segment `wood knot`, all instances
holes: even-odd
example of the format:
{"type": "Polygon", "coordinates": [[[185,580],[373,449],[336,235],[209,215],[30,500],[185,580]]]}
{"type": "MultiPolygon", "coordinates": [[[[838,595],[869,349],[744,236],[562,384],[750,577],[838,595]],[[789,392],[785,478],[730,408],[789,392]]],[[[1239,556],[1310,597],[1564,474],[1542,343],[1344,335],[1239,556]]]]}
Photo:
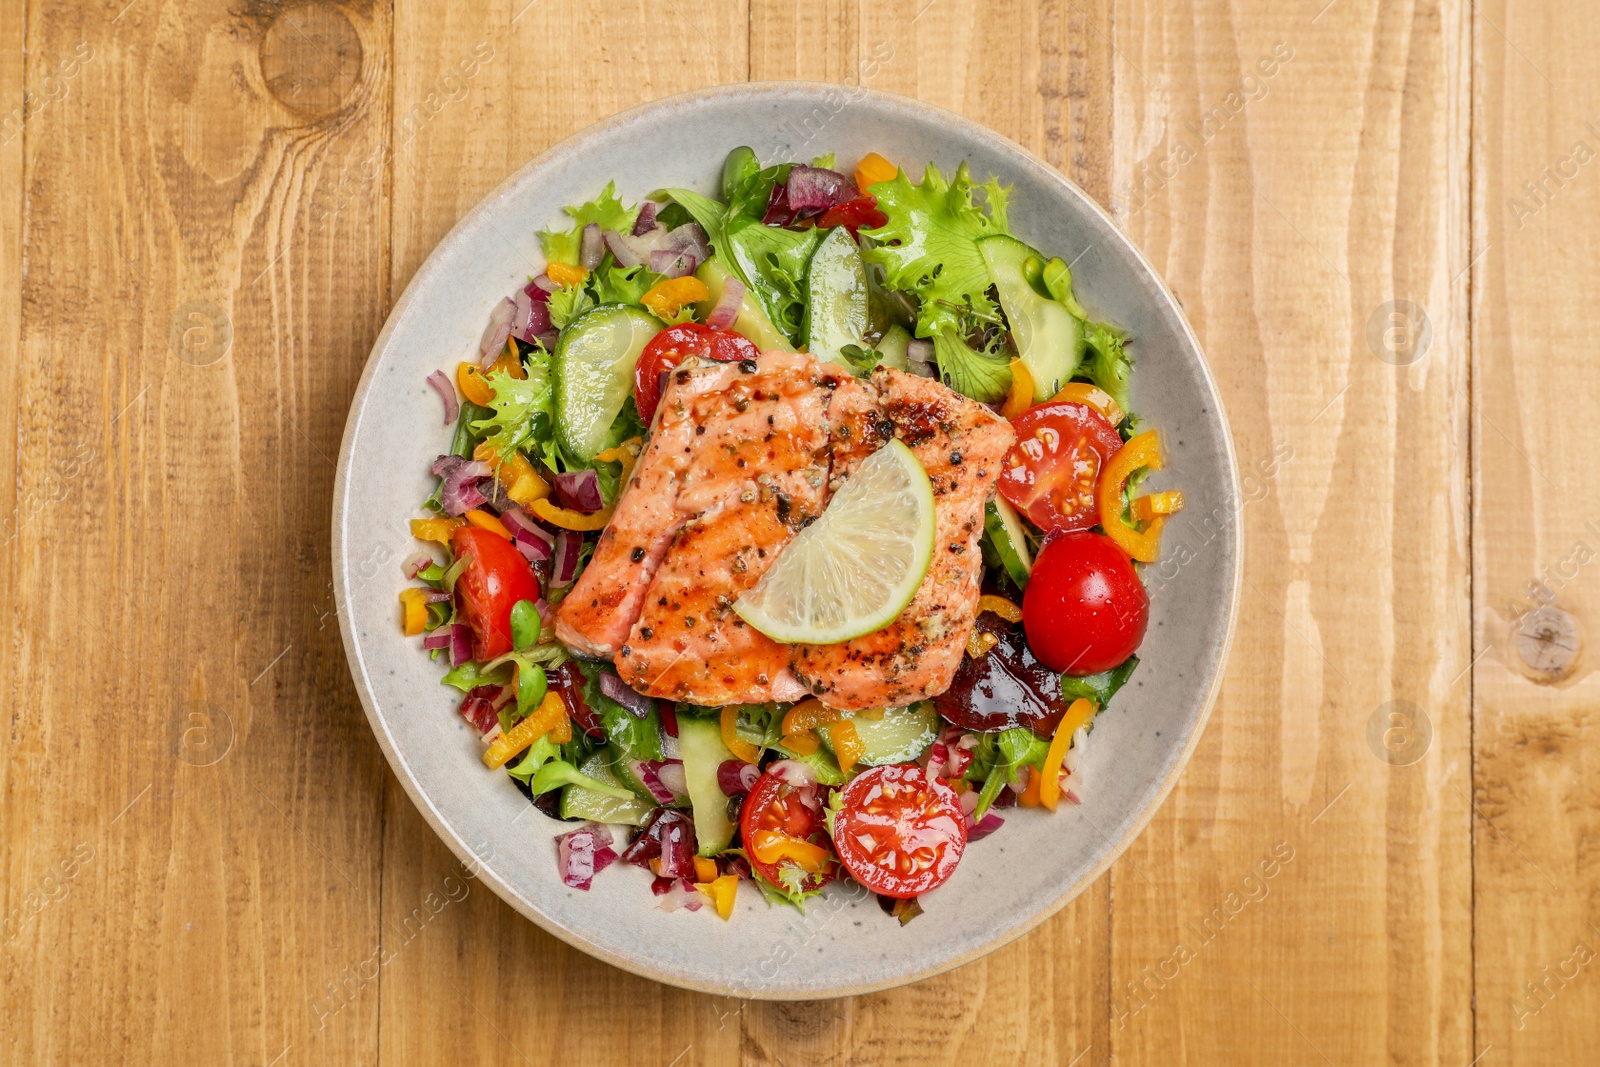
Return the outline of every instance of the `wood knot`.
{"type": "Polygon", "coordinates": [[[1513,637],[1519,654],[1534,680],[1543,684],[1551,684],[1565,679],[1576,667],[1581,641],[1576,621],[1569,613],[1551,604],[1524,613],[1514,624],[1513,637]]]}
{"type": "Polygon", "coordinates": [[[274,19],[263,38],[260,49],[260,63],[266,86],[276,100],[295,112],[313,118],[321,118],[340,110],[352,95],[360,79],[363,52],[359,37],[347,16],[337,7],[324,2],[291,6],[274,19]]]}

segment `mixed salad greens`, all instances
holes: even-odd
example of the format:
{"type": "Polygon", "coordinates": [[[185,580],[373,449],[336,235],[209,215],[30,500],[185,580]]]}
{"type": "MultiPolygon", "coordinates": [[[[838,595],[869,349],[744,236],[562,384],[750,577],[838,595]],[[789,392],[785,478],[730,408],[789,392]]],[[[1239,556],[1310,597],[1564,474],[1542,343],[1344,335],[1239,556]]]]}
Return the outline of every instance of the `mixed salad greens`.
{"type": "Polygon", "coordinates": [[[798,906],[837,877],[857,877],[904,922],[918,912],[916,898],[948,877],[966,846],[999,828],[1002,808],[1076,802],[1091,721],[1134,672],[1149,605],[1133,564],[1155,560],[1164,519],[1183,505],[1180,492],[1135,495],[1139,479],[1161,464],[1154,432],[1142,432],[1130,406],[1127,337],[1078,303],[1068,263],[1035,250],[1010,231],[1006,189],[993,178],[978,185],[963,162],[949,178],[930,164],[918,182],[877,154],[867,155],[847,177],[832,157],[762,166],[748,147],[726,158],[718,198],[673,187],[627,207],[610,184],[593,201],[567,209],[567,224],[540,233],[547,269],[495,308],[475,361],[429,376],[455,433],[431,469],[440,481],[411,528],[430,548],[406,560],[401,625],[449,668],[442,681],[461,692],[460,713],[482,736],[484,764],[504,770],[546,814],[575,823],[557,842],[562,879],[579,890],[616,858],[650,869],[664,908],[712,906],[728,918],[739,882],[752,881],[768,899],[798,906]],[[986,510],[984,594],[966,657],[949,692],[909,706],[840,714],[815,701],[708,709],[652,699],[627,687],[607,662],[576,659],[553,637],[553,612],[588,560],[639,455],[668,370],[689,357],[742,361],[769,349],[804,350],[864,375],[880,364],[931,377],[1011,418],[1018,438],[986,510]]]}

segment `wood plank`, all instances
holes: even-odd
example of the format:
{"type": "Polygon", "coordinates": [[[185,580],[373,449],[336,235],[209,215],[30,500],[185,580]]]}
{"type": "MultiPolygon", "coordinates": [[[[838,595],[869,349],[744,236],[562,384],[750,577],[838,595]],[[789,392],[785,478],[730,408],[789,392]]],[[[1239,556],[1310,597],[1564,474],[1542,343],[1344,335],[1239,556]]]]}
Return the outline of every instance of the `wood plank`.
{"type": "Polygon", "coordinates": [[[1463,1063],[1472,1060],[1467,816],[1469,623],[1465,521],[1465,300],[1456,280],[1468,262],[1465,201],[1467,36],[1462,4],[1117,2],[1114,202],[1123,223],[1173,285],[1207,348],[1227,398],[1245,482],[1246,597],[1223,696],[1200,748],[1174,794],[1117,869],[1112,937],[1113,1045],[1119,1059],[1137,1063],[1463,1063]],[[1384,305],[1411,299],[1432,319],[1431,348],[1389,351],[1396,338],[1384,305]],[[1379,709],[1396,699],[1419,706],[1432,723],[1431,743],[1393,752],[1405,739],[1379,709]]]}
{"type": "MultiPolygon", "coordinates": [[[[520,0],[483,6],[403,2],[396,6],[393,201],[395,206],[393,288],[396,294],[449,227],[500,180],[549,145],[601,118],[648,100],[709,84],[746,80],[748,9],[743,2],[590,4],[520,0]],[[573,62],[529,62],[529,55],[573,57],[573,62]]],[[[390,775],[386,795],[383,916],[385,944],[395,953],[382,974],[382,1060],[391,1063],[449,1062],[465,1056],[478,1062],[692,1064],[734,1064],[741,1043],[736,1004],[638,979],[567,946],[525,920],[480,884],[469,880],[390,775]],[[431,894],[450,903],[425,925],[405,921],[431,894]]]]}
{"type": "Polygon", "coordinates": [[[26,274],[21,280],[20,421],[15,479],[22,498],[51,501],[16,530],[9,746],[3,812],[9,883],[15,896],[56,880],[68,888],[5,946],[2,1044],[10,1062],[367,1062],[376,1054],[376,998],[320,1018],[310,998],[376,942],[381,759],[356,702],[333,625],[327,529],[335,453],[350,392],[379,323],[387,235],[379,196],[314,225],[306,215],[322,177],[368,155],[387,133],[388,7],[264,6],[143,0],[138,5],[63,4],[27,21],[28,86],[51,101],[25,128],[26,274]]]}
{"type": "Polygon", "coordinates": [[[1600,31],[1600,11],[1574,3],[1549,9],[1489,1],[1474,8],[1478,82],[1474,95],[1475,229],[1473,287],[1474,598],[1476,613],[1474,828],[1477,1040],[1486,1064],[1593,1062],[1600,1002],[1597,966],[1600,875],[1593,843],[1600,832],[1600,724],[1593,715],[1600,684],[1584,645],[1600,615],[1600,576],[1591,564],[1600,550],[1600,517],[1589,496],[1600,406],[1600,373],[1588,355],[1588,333],[1600,320],[1593,302],[1600,194],[1591,171],[1600,140],[1592,70],[1583,47],[1600,31]]]}

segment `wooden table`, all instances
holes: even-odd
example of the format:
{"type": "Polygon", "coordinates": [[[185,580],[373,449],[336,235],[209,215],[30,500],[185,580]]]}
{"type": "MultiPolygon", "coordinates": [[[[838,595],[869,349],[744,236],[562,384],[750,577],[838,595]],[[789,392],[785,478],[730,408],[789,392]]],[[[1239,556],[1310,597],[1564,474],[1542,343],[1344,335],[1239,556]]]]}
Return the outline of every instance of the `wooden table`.
{"type": "Polygon", "coordinates": [[[1600,1043],[1600,720],[1582,642],[1600,596],[1600,436],[1600,162],[1600,10],[1585,2],[1310,0],[878,0],[855,3],[362,0],[290,6],[267,0],[15,0],[0,7],[0,384],[4,599],[12,622],[0,669],[11,681],[0,783],[0,1057],[12,1064],[628,1063],[687,1064],[1565,1064],[1594,1063],[1600,1043]],[[328,529],[335,456],[350,395],[390,303],[433,245],[482,194],[549,143],[636,102],[711,84],[792,77],[863,84],[952,107],[1030,146],[1112,208],[1180,294],[1227,394],[1248,492],[1245,600],[1226,687],[1198,754],[1151,826],[1110,873],[1035,933],[979,963],[912,987],[846,1001],[761,1005],[688,994],[611,970],[549,937],[461,874],[387,771],[355,698],[333,617],[328,529]]]}

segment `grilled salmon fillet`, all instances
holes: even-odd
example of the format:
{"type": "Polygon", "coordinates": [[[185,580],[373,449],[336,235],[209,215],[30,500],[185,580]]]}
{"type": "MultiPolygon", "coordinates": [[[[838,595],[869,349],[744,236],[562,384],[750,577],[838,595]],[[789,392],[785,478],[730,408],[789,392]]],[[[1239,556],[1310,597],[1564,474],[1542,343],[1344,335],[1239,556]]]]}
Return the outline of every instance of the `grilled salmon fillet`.
{"type": "Polygon", "coordinates": [[[983,530],[983,509],[1000,473],[1000,462],[1016,439],[1009,423],[983,405],[961,396],[937,381],[882,367],[873,372],[872,382],[881,396],[882,413],[892,430],[917,456],[929,476],[935,496],[936,549],[922,584],[898,620],[881,630],[842,644],[792,646],[792,673],[824,704],[844,711],[902,705],[946,691],[958,667],[975,620],[983,565],[978,543],[983,530]]]}

